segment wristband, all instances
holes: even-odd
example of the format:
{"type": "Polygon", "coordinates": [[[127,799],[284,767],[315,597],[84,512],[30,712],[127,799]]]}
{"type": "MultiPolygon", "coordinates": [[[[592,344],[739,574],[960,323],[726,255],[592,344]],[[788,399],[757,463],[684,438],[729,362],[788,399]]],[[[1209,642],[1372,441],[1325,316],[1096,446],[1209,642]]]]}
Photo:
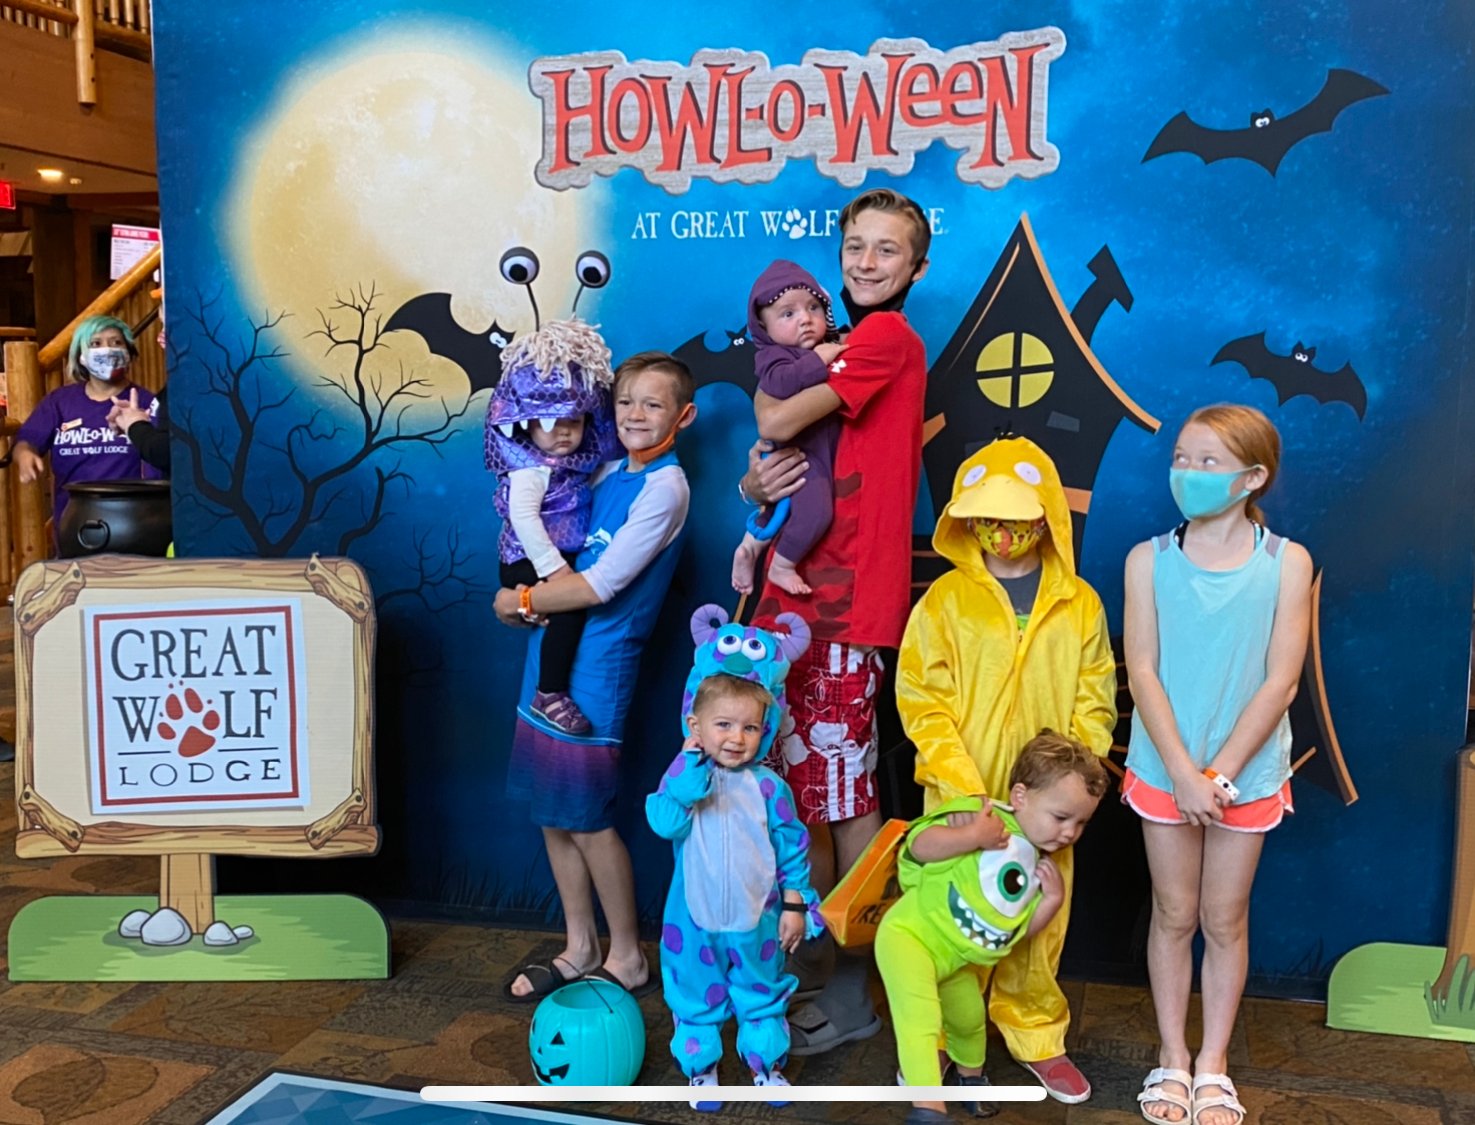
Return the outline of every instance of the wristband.
{"type": "Polygon", "coordinates": [[[1212,782],[1219,787],[1228,795],[1231,804],[1239,799],[1240,792],[1236,785],[1227,777],[1211,768],[1206,768],[1201,772],[1212,782]]]}
{"type": "Polygon", "coordinates": [[[757,506],[758,502],[749,496],[743,486],[742,478],[740,479],[737,486],[739,494],[744,504],[751,506],[757,506]]]}
{"type": "Polygon", "coordinates": [[[804,903],[800,902],[799,903],[783,902],[781,910],[784,912],[804,913],[808,910],[804,903]]]}
{"type": "Polygon", "coordinates": [[[518,591],[519,604],[518,611],[523,620],[532,620],[535,615],[531,604],[532,586],[526,586],[518,591]]]}

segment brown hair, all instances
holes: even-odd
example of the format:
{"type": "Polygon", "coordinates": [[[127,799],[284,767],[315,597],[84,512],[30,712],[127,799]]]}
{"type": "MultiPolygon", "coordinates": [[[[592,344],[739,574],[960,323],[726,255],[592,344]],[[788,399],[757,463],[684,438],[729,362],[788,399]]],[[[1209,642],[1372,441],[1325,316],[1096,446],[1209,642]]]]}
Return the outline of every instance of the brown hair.
{"type": "Polygon", "coordinates": [[[638,353],[627,358],[616,368],[614,376],[614,388],[616,395],[625,382],[647,371],[657,370],[671,376],[678,411],[693,401],[695,392],[695,381],[689,368],[684,362],[665,352],[652,350],[638,353]]]}
{"type": "Polygon", "coordinates": [[[899,215],[907,221],[912,229],[911,241],[915,255],[913,265],[919,265],[927,258],[930,247],[931,235],[930,224],[920,206],[907,196],[888,188],[879,188],[866,191],[852,199],[841,212],[839,219],[842,234],[856,216],[865,211],[872,210],[899,215]]]}
{"type": "Polygon", "coordinates": [[[707,677],[700,682],[690,710],[695,714],[704,711],[708,705],[724,699],[744,699],[758,703],[761,713],[765,713],[774,702],[772,694],[761,684],[729,674],[717,673],[707,677]]]}
{"type": "Polygon", "coordinates": [[[1099,798],[1105,793],[1109,783],[1108,773],[1098,756],[1091,752],[1082,742],[1045,728],[1025,745],[1010,774],[1009,787],[1020,785],[1032,790],[1046,787],[1069,775],[1079,775],[1091,797],[1099,798]]]}
{"type": "Polygon", "coordinates": [[[1253,407],[1237,404],[1222,403],[1196,409],[1185,422],[1183,426],[1196,423],[1207,426],[1218,436],[1230,453],[1247,466],[1259,465],[1267,472],[1264,484],[1250,494],[1246,507],[1246,514],[1253,522],[1264,523],[1264,514],[1256,502],[1269,488],[1276,478],[1281,457],[1281,439],[1277,429],[1263,413],[1253,407]]]}

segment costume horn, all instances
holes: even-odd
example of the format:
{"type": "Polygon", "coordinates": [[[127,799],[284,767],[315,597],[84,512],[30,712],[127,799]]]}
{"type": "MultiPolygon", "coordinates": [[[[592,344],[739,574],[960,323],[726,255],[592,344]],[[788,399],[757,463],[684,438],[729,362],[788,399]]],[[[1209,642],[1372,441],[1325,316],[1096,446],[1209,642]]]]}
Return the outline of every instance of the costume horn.
{"type": "Polygon", "coordinates": [[[691,635],[695,644],[700,646],[710,641],[719,629],[729,622],[729,614],[720,606],[713,603],[699,607],[692,615],[690,622],[691,635]]]}
{"type": "Polygon", "coordinates": [[[778,615],[775,619],[775,625],[787,626],[788,633],[775,633],[774,635],[786,659],[791,663],[798,659],[811,644],[811,631],[809,625],[795,613],[786,612],[778,615]]]}

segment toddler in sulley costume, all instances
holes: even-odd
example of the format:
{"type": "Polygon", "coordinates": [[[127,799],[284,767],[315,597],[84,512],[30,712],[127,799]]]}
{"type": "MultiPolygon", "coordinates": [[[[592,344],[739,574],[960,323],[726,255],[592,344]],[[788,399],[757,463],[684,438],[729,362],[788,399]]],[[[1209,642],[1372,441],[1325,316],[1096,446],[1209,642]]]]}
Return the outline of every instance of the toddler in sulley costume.
{"type": "MultiPolygon", "coordinates": [[[[903,1081],[910,1086],[943,1085],[937,1050],[940,1033],[949,1059],[947,1085],[987,1086],[982,1070],[988,1028],[974,966],[993,966],[1023,941],[1048,926],[1066,901],[1060,871],[1039,852],[1052,854],[1077,840],[1107,787],[1107,773],[1098,758],[1078,742],[1046,730],[1026,744],[1011,773],[1008,806],[969,796],[947,801],[913,824],[899,855],[897,878],[903,894],[880,921],[874,949],[890,1005],[903,1081]],[[1009,830],[1000,838],[993,829],[996,819],[1009,830]]],[[[946,1119],[942,1103],[919,1102],[908,1117],[908,1125],[926,1125],[946,1119]]],[[[962,1103],[979,1117],[994,1112],[986,1103],[962,1103]]]]}
{"type": "MultiPolygon", "coordinates": [[[[675,845],[676,865],[663,917],[661,967],[665,997],[675,1020],[671,1052],[693,1087],[716,1085],[722,1026],[731,1015],[738,1020],[737,1048],[756,1085],[789,1085],[781,1072],[791,1039],[784,1011],[798,981],[783,971],[783,953],[823,931],[817,897],[810,884],[806,830],[798,819],[788,784],[760,761],[769,750],[781,724],[783,680],[790,663],[809,643],[809,630],[798,617],[783,615],[792,632],[780,635],[728,622],[723,611],[708,605],[693,615],[692,632],[698,648],[682,707],[688,740],[645,805],[652,830],[675,845]]],[[[717,1109],[719,1103],[692,1100],[694,1109],[717,1109]]]]}

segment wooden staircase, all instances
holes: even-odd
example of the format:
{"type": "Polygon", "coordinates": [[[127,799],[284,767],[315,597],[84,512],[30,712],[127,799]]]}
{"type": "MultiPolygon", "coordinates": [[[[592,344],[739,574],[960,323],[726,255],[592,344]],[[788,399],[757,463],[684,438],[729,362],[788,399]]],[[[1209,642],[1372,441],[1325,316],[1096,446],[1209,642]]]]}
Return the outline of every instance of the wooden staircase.
{"type": "MultiPolygon", "coordinates": [[[[159,312],[159,300],[152,295],[152,278],[161,261],[161,250],[156,247],[84,309],[55,337],[43,346],[23,337],[23,330],[0,329],[7,385],[7,412],[0,425],[6,455],[0,473],[0,601],[5,601],[8,630],[8,599],[21,572],[31,564],[51,555],[52,540],[47,523],[51,507],[46,485],[20,485],[9,463],[9,448],[19,428],[47,392],[60,386],[65,377],[62,367],[77,326],[88,317],[102,314],[116,316],[135,327],[152,325],[159,312]]],[[[156,392],[163,386],[166,371],[161,351],[145,335],[139,342],[140,357],[130,374],[139,385],[156,392]]],[[[0,709],[0,736],[4,736],[3,713],[0,709]]],[[[14,724],[12,705],[10,724],[14,724]]]]}

